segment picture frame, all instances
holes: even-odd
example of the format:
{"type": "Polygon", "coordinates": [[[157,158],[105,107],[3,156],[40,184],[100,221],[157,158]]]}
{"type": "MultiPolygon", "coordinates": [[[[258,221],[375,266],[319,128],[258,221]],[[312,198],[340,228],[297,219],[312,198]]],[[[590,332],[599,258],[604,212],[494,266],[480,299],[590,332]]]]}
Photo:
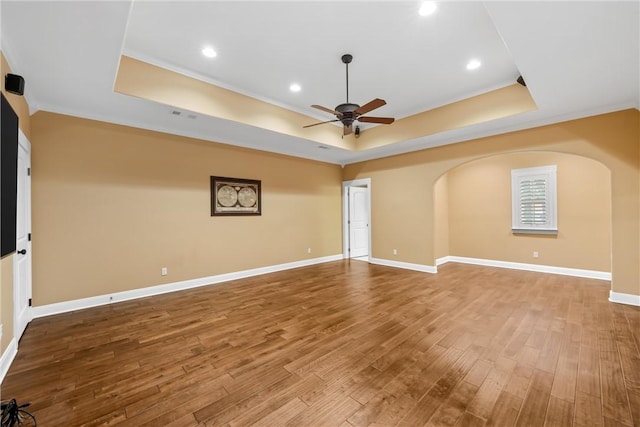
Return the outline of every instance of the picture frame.
{"type": "Polygon", "coordinates": [[[257,180],[215,176],[210,176],[211,190],[211,216],[232,216],[261,215],[262,208],[261,193],[261,181],[257,180]]]}

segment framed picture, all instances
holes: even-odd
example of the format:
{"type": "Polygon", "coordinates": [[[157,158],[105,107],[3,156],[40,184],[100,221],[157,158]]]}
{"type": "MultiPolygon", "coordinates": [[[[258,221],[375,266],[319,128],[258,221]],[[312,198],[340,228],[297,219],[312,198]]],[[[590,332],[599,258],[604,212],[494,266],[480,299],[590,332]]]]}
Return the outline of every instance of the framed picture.
{"type": "Polygon", "coordinates": [[[211,176],[211,216],[252,215],[261,215],[261,181],[257,180],[211,176]]]}

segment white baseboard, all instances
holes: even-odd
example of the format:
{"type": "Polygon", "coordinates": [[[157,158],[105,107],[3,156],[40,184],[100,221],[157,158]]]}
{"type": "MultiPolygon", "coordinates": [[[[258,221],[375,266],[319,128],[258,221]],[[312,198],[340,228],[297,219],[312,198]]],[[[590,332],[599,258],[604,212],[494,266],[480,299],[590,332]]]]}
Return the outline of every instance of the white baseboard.
{"type": "Polygon", "coordinates": [[[611,273],[607,272],[560,267],[502,261],[453,256],[448,256],[437,259],[437,266],[446,262],[454,262],[494,267],[522,270],[572,276],[611,281],[611,273]]]}
{"type": "Polygon", "coordinates": [[[630,305],[636,306],[640,306],[640,295],[637,295],[622,293],[615,292],[611,290],[609,300],[611,302],[630,305]]]}
{"type": "Polygon", "coordinates": [[[437,273],[437,267],[433,266],[396,261],[391,260],[374,258],[370,257],[369,260],[370,263],[380,265],[399,268],[417,271],[429,273],[437,273]]]}
{"type": "Polygon", "coordinates": [[[0,384],[4,379],[14,359],[17,354],[17,344],[15,339],[12,339],[8,346],[3,353],[0,359],[0,384]]]}
{"type": "Polygon", "coordinates": [[[438,266],[446,263],[451,261],[450,256],[446,256],[441,258],[436,259],[436,266],[438,266]]]}
{"type": "Polygon", "coordinates": [[[204,286],[286,270],[290,269],[339,260],[343,260],[343,254],[335,255],[298,261],[271,266],[200,278],[120,292],[92,297],[33,307],[32,310],[33,318],[38,318],[78,310],[124,301],[157,295],[204,286]]]}

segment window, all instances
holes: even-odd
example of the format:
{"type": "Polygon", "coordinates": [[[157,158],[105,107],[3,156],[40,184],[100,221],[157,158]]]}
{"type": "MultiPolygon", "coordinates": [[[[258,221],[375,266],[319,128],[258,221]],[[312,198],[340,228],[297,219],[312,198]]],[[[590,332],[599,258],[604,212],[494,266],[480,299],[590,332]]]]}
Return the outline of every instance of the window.
{"type": "Polygon", "coordinates": [[[512,170],[512,232],[517,233],[540,234],[557,234],[556,178],[557,165],[512,170]]]}

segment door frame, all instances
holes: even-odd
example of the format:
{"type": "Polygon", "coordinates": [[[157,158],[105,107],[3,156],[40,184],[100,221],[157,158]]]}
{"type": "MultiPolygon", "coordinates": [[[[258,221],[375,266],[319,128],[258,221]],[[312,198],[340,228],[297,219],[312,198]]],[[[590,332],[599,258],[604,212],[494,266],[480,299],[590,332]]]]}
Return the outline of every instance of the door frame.
{"type": "MultiPolygon", "coordinates": [[[[16,346],[28,324],[33,318],[31,307],[28,304],[25,311],[27,318],[21,318],[20,313],[18,309],[20,305],[18,287],[19,286],[17,260],[14,258],[13,267],[13,307],[14,317],[13,333],[16,344],[16,346]]],[[[27,270],[24,293],[27,300],[32,299],[32,243],[29,239],[27,242],[27,270]]],[[[31,176],[28,174],[25,184],[27,205],[29,211],[26,215],[28,219],[27,229],[31,232],[31,176]]],[[[31,143],[23,132],[19,129],[18,142],[19,145],[26,145],[28,152],[28,167],[31,168],[31,143]]],[[[20,146],[17,150],[20,151],[20,146]]],[[[20,174],[20,167],[18,171],[20,174]]]]}
{"type": "Polygon", "coordinates": [[[372,250],[371,229],[372,229],[371,206],[371,178],[364,178],[360,179],[343,181],[342,186],[343,214],[342,229],[343,227],[343,259],[350,259],[349,247],[350,235],[349,212],[349,200],[348,187],[365,187],[366,189],[368,224],[368,255],[371,259],[372,250]]]}

